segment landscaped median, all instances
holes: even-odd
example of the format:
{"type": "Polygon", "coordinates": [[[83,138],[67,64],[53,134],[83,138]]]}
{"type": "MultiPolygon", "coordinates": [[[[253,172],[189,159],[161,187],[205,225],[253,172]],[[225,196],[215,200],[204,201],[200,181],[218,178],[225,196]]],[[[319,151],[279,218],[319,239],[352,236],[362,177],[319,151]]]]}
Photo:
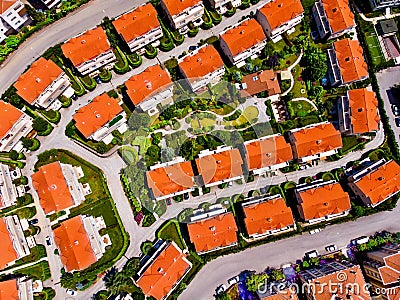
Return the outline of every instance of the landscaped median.
{"type": "Polygon", "coordinates": [[[121,51],[119,47],[117,47],[114,49],[114,53],[117,59],[117,60],[114,66],[114,71],[119,74],[123,74],[129,71],[130,69],[127,58],[126,58],[125,54],[121,51]]]}

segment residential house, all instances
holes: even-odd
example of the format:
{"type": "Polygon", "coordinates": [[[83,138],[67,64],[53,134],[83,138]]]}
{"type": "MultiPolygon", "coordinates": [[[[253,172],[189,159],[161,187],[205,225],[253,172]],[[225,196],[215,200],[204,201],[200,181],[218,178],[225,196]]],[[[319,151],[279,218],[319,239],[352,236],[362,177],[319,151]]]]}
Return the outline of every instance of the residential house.
{"type": "Polygon", "coordinates": [[[266,97],[275,95],[281,93],[281,91],[277,74],[274,70],[262,70],[257,72],[243,76],[241,84],[236,84],[239,88],[241,96],[244,97],[253,96],[258,94],[264,92],[266,93],[266,97]]]}
{"type": "Polygon", "coordinates": [[[150,167],[150,171],[146,171],[147,184],[152,196],[156,200],[160,200],[194,191],[194,175],[190,160],[185,162],[183,158],[179,157],[173,161],[155,165],[150,167]]]}
{"type": "Polygon", "coordinates": [[[342,133],[359,135],[365,133],[378,131],[380,122],[380,119],[378,111],[378,101],[371,87],[366,88],[349,90],[346,95],[341,97],[338,102],[339,118],[339,126],[342,133]]]}
{"type": "Polygon", "coordinates": [[[378,39],[382,53],[387,61],[393,59],[396,65],[400,65],[400,45],[399,41],[397,37],[397,33],[399,30],[395,18],[391,18],[393,19],[388,19],[380,20],[376,26],[375,24],[376,31],[378,35],[378,39]]]}
{"type": "Polygon", "coordinates": [[[219,82],[220,78],[224,75],[225,71],[224,64],[219,54],[215,48],[211,45],[207,45],[196,50],[187,56],[183,58],[179,65],[180,72],[187,82],[191,87],[194,92],[205,86],[209,84],[215,84],[219,82]]]}
{"type": "Polygon", "coordinates": [[[204,8],[203,4],[201,0],[182,0],[178,1],[174,0],[161,0],[161,6],[167,17],[172,27],[176,30],[183,34],[189,30],[189,26],[199,26],[203,24],[203,20],[204,8]]]}
{"type": "Polygon", "coordinates": [[[144,54],[146,45],[151,45],[155,47],[159,45],[159,41],[163,34],[157,15],[157,13],[151,2],[138,7],[133,10],[122,15],[112,22],[116,30],[129,47],[132,52],[137,52],[140,54],[144,54]]]}
{"type": "Polygon", "coordinates": [[[156,243],[157,247],[151,256],[145,256],[141,262],[141,268],[137,274],[138,278],[136,283],[147,297],[153,297],[158,300],[166,299],[185,276],[189,272],[192,267],[192,263],[187,258],[187,250],[182,250],[174,242],[160,241],[156,243]]]}
{"type": "Polygon", "coordinates": [[[359,265],[353,265],[352,263],[342,260],[344,261],[332,261],[322,265],[306,270],[300,272],[299,275],[301,283],[303,286],[304,293],[307,300],[323,300],[332,299],[343,300],[350,299],[371,300],[363,274],[359,265]]]}
{"type": "Polygon", "coordinates": [[[266,42],[266,36],[260,24],[254,19],[246,20],[240,23],[235,27],[221,34],[219,40],[221,48],[231,63],[239,67],[245,65],[245,59],[249,57],[256,58],[265,46],[266,42]]]}
{"type": "Polygon", "coordinates": [[[61,260],[67,272],[83,270],[93,264],[98,260],[93,250],[88,234],[81,216],[78,215],[70,219],[68,219],[62,222],[59,227],[55,228],[53,232],[55,243],[60,253],[61,260]]]}
{"type": "Polygon", "coordinates": [[[367,252],[363,259],[362,266],[367,279],[374,289],[378,289],[387,292],[383,295],[385,299],[392,300],[398,299],[398,297],[400,290],[400,284],[398,279],[400,276],[400,246],[397,244],[387,244],[382,246],[377,251],[367,252]]]}
{"type": "Polygon", "coordinates": [[[232,246],[237,245],[237,230],[238,230],[233,213],[229,212],[224,208],[218,205],[214,205],[209,207],[208,211],[199,210],[194,212],[194,214],[191,218],[191,222],[187,224],[190,241],[193,243],[197,253],[202,254],[232,246]]]}
{"type": "Polygon", "coordinates": [[[20,151],[23,147],[20,141],[21,137],[26,137],[32,130],[32,118],[16,108],[10,104],[0,100],[0,117],[2,121],[0,123],[0,151],[8,152],[12,150],[20,151]]]}
{"type": "Polygon", "coordinates": [[[8,279],[10,280],[0,282],[0,300],[33,300],[34,296],[32,284],[32,280],[27,279],[23,277],[16,279],[8,279]]]}
{"type": "Polygon", "coordinates": [[[111,97],[106,93],[96,97],[87,105],[77,110],[73,117],[74,122],[76,127],[83,136],[87,139],[91,139],[97,141],[104,141],[107,145],[113,140],[112,132],[116,130],[126,123],[127,119],[125,112],[119,103],[121,101],[119,98],[115,99],[111,97]]]}
{"type": "Polygon", "coordinates": [[[247,168],[255,175],[261,175],[269,171],[286,167],[293,158],[292,150],[290,144],[286,142],[285,137],[279,134],[277,134],[270,136],[266,136],[256,140],[252,140],[244,142],[244,146],[246,155],[247,168]]]}
{"type": "Polygon", "coordinates": [[[386,8],[391,8],[400,6],[400,0],[369,0],[371,6],[374,11],[386,8]]]}
{"type": "Polygon", "coordinates": [[[0,43],[4,41],[9,35],[14,34],[18,32],[25,26],[31,24],[32,20],[28,15],[24,5],[22,1],[18,0],[0,0],[0,43]]]}
{"type": "Polygon", "coordinates": [[[243,1],[237,0],[209,0],[210,4],[214,11],[218,12],[220,14],[225,14],[228,10],[232,10],[241,6],[242,2],[243,1]]]}
{"type": "Polygon", "coordinates": [[[357,196],[362,200],[364,204],[371,207],[375,207],[395,195],[400,191],[400,166],[395,161],[391,160],[387,162],[383,159],[381,159],[358,171],[348,178],[348,185],[357,196]]]}
{"type": "Polygon", "coordinates": [[[144,111],[150,111],[156,108],[156,106],[160,104],[165,105],[172,102],[173,88],[173,83],[166,69],[162,69],[160,65],[156,65],[149,67],[141,73],[134,75],[127,81],[125,83],[127,90],[127,94],[133,104],[141,110],[144,111]]]}
{"type": "Polygon", "coordinates": [[[286,232],[292,231],[296,229],[295,221],[294,220],[291,209],[287,205],[281,195],[274,195],[272,196],[263,196],[245,199],[241,204],[244,214],[244,222],[247,233],[251,238],[259,238],[273,235],[277,235],[286,232]]]}
{"type": "Polygon", "coordinates": [[[56,162],[41,166],[38,171],[31,176],[33,185],[38,194],[40,203],[46,215],[54,212],[58,212],[78,205],[85,200],[85,197],[82,185],[77,180],[84,175],[79,170],[79,169],[73,166],[56,161],[56,162]]]}
{"type": "Polygon", "coordinates": [[[307,183],[296,186],[295,191],[295,195],[297,202],[297,206],[300,218],[307,223],[312,224],[330,220],[348,215],[351,209],[350,197],[342,188],[340,184],[334,180],[327,181],[317,180],[309,184],[307,183]]]}
{"type": "Polygon", "coordinates": [[[292,146],[295,159],[302,163],[318,159],[323,159],[329,156],[336,154],[342,146],[342,141],[340,132],[329,122],[323,122],[321,123],[309,125],[305,127],[294,129],[289,132],[289,139],[292,146]]]}
{"type": "Polygon", "coordinates": [[[25,237],[22,228],[20,221],[17,215],[14,215],[0,218],[0,238],[2,242],[1,246],[0,265],[0,270],[10,266],[14,264],[16,260],[25,257],[31,253],[25,237]]]}
{"type": "Polygon", "coordinates": [[[11,173],[12,171],[8,165],[0,163],[0,206],[1,208],[5,208],[13,205],[17,203],[16,202],[18,197],[18,193],[15,184],[13,183],[14,177],[11,173]]]}
{"type": "Polygon", "coordinates": [[[300,0],[276,0],[272,1],[269,1],[261,8],[257,10],[256,17],[257,20],[262,26],[266,35],[274,42],[276,42],[281,39],[281,35],[287,32],[289,33],[294,32],[296,25],[300,24],[304,16],[304,10],[300,0]]]}
{"type": "Polygon", "coordinates": [[[99,73],[99,69],[104,68],[110,69],[116,60],[113,50],[108,40],[105,32],[100,26],[85,32],[80,35],[70,39],[61,46],[62,51],[65,57],[67,57],[72,63],[80,74],[84,76],[86,75],[95,76],[99,73]]]}
{"type": "Polygon", "coordinates": [[[354,31],[356,24],[355,25],[354,15],[351,10],[349,4],[349,0],[318,0],[314,5],[312,9],[313,18],[314,18],[319,35],[321,39],[333,39],[343,35],[352,31],[354,31]]]}
{"type": "Polygon", "coordinates": [[[61,6],[62,0],[28,0],[28,1],[35,9],[40,10],[49,10],[53,8],[57,8],[61,6]]]}
{"type": "Polygon", "coordinates": [[[14,86],[17,90],[17,94],[29,104],[40,108],[49,109],[59,109],[62,104],[58,101],[58,97],[67,91],[67,89],[71,89],[71,84],[68,77],[63,70],[59,67],[51,60],[46,60],[45,58],[41,57],[31,65],[27,71],[19,77],[14,86]]]}
{"type": "Polygon", "coordinates": [[[332,48],[328,50],[328,74],[330,82],[332,86],[343,85],[348,85],[352,83],[366,79],[369,77],[367,65],[363,55],[363,51],[362,48],[357,40],[351,40],[347,38],[334,42],[332,48]]]}
{"type": "Polygon", "coordinates": [[[242,170],[243,161],[239,149],[232,149],[232,147],[223,146],[218,148],[215,150],[204,150],[200,152],[199,156],[196,160],[196,165],[202,180],[205,187],[210,187],[236,180],[243,179],[243,168],[242,170]]]}

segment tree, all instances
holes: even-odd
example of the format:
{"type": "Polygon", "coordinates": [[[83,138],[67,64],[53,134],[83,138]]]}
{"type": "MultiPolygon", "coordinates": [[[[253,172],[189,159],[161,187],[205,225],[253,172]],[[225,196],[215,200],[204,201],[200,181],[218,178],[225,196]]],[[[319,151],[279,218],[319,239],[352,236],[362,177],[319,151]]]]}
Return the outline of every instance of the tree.
{"type": "Polygon", "coordinates": [[[217,295],[216,295],[215,299],[218,300],[231,300],[231,298],[229,294],[225,291],[221,293],[217,295]]]}
{"type": "Polygon", "coordinates": [[[267,43],[263,49],[262,52],[263,57],[268,58],[266,57],[270,57],[273,54],[275,50],[273,45],[272,42],[267,42],[267,43]]]}
{"type": "Polygon", "coordinates": [[[67,273],[62,274],[60,281],[62,287],[71,289],[75,289],[76,287],[74,278],[73,274],[67,272],[67,273]]]}
{"type": "Polygon", "coordinates": [[[65,134],[68,137],[72,137],[75,133],[75,129],[76,129],[75,125],[71,122],[69,123],[68,123],[66,127],[65,134]]]}
{"type": "Polygon", "coordinates": [[[148,114],[146,113],[142,113],[134,112],[129,119],[128,122],[129,125],[132,130],[137,130],[143,128],[148,128],[150,124],[150,118],[148,114]]]}
{"type": "Polygon", "coordinates": [[[36,117],[33,121],[32,128],[38,132],[43,132],[47,130],[48,126],[48,122],[44,120],[44,119],[40,117],[36,117]]]}
{"type": "Polygon", "coordinates": [[[356,205],[358,206],[353,206],[354,214],[356,217],[360,217],[364,215],[365,211],[363,207],[361,206],[360,206],[356,205]]]}
{"type": "Polygon", "coordinates": [[[146,297],[145,296],[143,293],[144,292],[136,291],[131,294],[131,295],[133,299],[138,300],[145,300],[146,297]]]}
{"type": "Polygon", "coordinates": [[[265,286],[266,280],[267,280],[269,276],[267,274],[263,273],[261,274],[251,274],[246,280],[246,285],[247,289],[251,292],[257,292],[264,284],[265,286]]]}
{"type": "Polygon", "coordinates": [[[32,147],[33,146],[33,142],[32,140],[25,137],[22,137],[21,140],[22,144],[25,149],[28,149],[32,147]]]}
{"type": "Polygon", "coordinates": [[[9,154],[10,159],[13,160],[18,160],[19,156],[19,153],[17,151],[13,150],[11,150],[9,154]]]}
{"type": "Polygon", "coordinates": [[[7,47],[11,49],[16,49],[18,46],[20,42],[20,40],[17,36],[11,35],[7,37],[4,41],[7,47]]]}
{"type": "Polygon", "coordinates": [[[312,45],[306,45],[306,46],[303,58],[305,66],[304,73],[305,77],[309,80],[314,81],[320,80],[324,76],[326,75],[327,71],[327,57],[326,53],[322,51],[319,47],[312,45]]]}
{"type": "Polygon", "coordinates": [[[16,107],[21,109],[23,106],[23,104],[20,97],[18,95],[14,94],[9,98],[9,103],[16,107]]]}
{"type": "Polygon", "coordinates": [[[33,7],[29,5],[25,5],[25,8],[29,16],[37,23],[45,21],[46,17],[47,16],[43,13],[39,12],[33,8],[33,7]]]}
{"type": "MultiPolygon", "coordinates": [[[[135,257],[133,258],[131,258],[125,265],[123,269],[125,276],[130,277],[134,277],[137,273],[140,267],[140,259],[135,257]]],[[[134,299],[136,299],[135,297],[134,299]]]]}
{"type": "Polygon", "coordinates": [[[111,296],[116,296],[126,292],[133,283],[131,278],[127,277],[124,273],[125,272],[119,272],[117,268],[113,267],[106,275],[104,278],[105,285],[111,296]]]}
{"type": "Polygon", "coordinates": [[[279,64],[279,58],[277,54],[276,53],[270,56],[269,57],[267,61],[267,67],[271,69],[272,69],[278,66],[279,64]]]}
{"type": "Polygon", "coordinates": [[[182,145],[180,149],[179,150],[179,155],[183,157],[188,160],[193,160],[194,157],[196,153],[196,149],[198,145],[195,139],[187,139],[182,145]]]}

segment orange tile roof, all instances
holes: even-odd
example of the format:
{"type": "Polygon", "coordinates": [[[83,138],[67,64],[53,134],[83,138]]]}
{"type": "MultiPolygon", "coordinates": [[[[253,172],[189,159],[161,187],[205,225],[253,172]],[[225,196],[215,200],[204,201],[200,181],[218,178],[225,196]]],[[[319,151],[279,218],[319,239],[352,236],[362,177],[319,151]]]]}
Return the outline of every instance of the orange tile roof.
{"type": "Polygon", "coordinates": [[[191,161],[186,161],[188,162],[183,162],[174,164],[169,166],[162,167],[146,172],[147,182],[149,187],[153,193],[156,198],[168,195],[187,190],[193,187],[194,185],[193,179],[194,175],[191,165],[191,161]]]}
{"type": "Polygon", "coordinates": [[[322,0],[323,6],[324,6],[324,10],[331,28],[333,34],[343,31],[347,29],[355,26],[354,15],[350,9],[348,0],[322,0]]]}
{"type": "Polygon", "coordinates": [[[88,138],[94,133],[102,127],[112,120],[124,110],[118,103],[119,99],[115,99],[111,97],[106,93],[99,95],[95,98],[87,105],[81,108],[74,114],[73,118],[75,122],[75,125],[80,132],[87,138],[88,138]]]}
{"type": "Polygon", "coordinates": [[[340,132],[334,128],[334,126],[330,123],[324,123],[311,127],[307,127],[291,133],[295,139],[295,149],[299,158],[313,155],[325,152],[342,147],[342,141],[340,132]]]}
{"type": "Polygon", "coordinates": [[[300,0],[277,0],[266,3],[262,8],[258,9],[266,18],[272,30],[274,30],[278,28],[282,25],[286,23],[300,15],[304,13],[304,9],[303,8],[300,0]]]}
{"type": "Polygon", "coordinates": [[[304,214],[304,218],[307,222],[307,220],[317,219],[328,215],[341,213],[345,211],[350,210],[351,206],[350,199],[349,195],[344,191],[339,183],[330,183],[332,184],[327,184],[321,187],[313,188],[299,192],[298,193],[300,197],[301,201],[299,204],[301,207],[304,214]]]}
{"type": "Polygon", "coordinates": [[[54,240],[60,252],[62,262],[68,272],[75,270],[82,270],[88,267],[97,261],[97,259],[91,246],[90,241],[84,226],[81,216],[76,216],[72,218],[62,222],[60,226],[54,230],[54,240]]]}
{"type": "Polygon", "coordinates": [[[392,254],[385,256],[387,257],[383,257],[384,265],[378,268],[379,273],[383,284],[386,285],[397,283],[399,278],[400,278],[400,253],[394,253],[396,254],[392,254]]]}
{"type": "Polygon", "coordinates": [[[85,62],[95,58],[101,54],[107,52],[111,48],[110,44],[107,39],[105,31],[100,27],[90,30],[79,36],[71,39],[62,45],[61,48],[65,56],[71,60],[74,66],[78,66],[85,62]]]}
{"type": "Polygon", "coordinates": [[[363,79],[363,78],[368,77],[368,72],[367,65],[364,59],[363,55],[363,51],[357,40],[345,39],[334,42],[334,47],[344,84],[363,79]]]}
{"type": "Polygon", "coordinates": [[[0,117],[2,121],[0,123],[0,138],[3,138],[7,133],[13,126],[22,116],[23,112],[19,110],[10,104],[0,100],[0,117]]]}
{"type": "Polygon", "coordinates": [[[133,104],[136,106],[138,105],[149,97],[164,89],[172,84],[172,81],[168,73],[165,69],[162,69],[160,65],[155,65],[148,68],[141,73],[135,75],[130,78],[125,84],[127,89],[127,93],[133,104]]]}
{"type": "Polygon", "coordinates": [[[279,83],[278,78],[274,70],[263,70],[258,72],[250,74],[243,76],[242,81],[242,85],[245,84],[247,88],[240,90],[241,94],[245,97],[249,95],[255,95],[261,92],[266,91],[268,92],[268,96],[270,96],[281,93],[281,91],[279,83]]]}
{"type": "Polygon", "coordinates": [[[246,159],[249,170],[254,170],[286,162],[292,160],[293,158],[292,150],[290,144],[286,142],[283,136],[279,135],[264,139],[254,141],[250,143],[245,143],[246,153],[246,159]]]}
{"type": "Polygon", "coordinates": [[[188,224],[188,230],[191,242],[193,243],[197,252],[205,252],[210,251],[219,247],[227,246],[237,242],[237,236],[236,234],[237,228],[234,217],[232,213],[224,213],[208,219],[201,220],[188,224]]]}
{"type": "Polygon", "coordinates": [[[38,194],[41,206],[46,214],[53,212],[57,212],[68,208],[74,205],[74,202],[65,179],[59,162],[54,162],[40,167],[38,171],[32,175],[32,179],[33,185],[38,194]]]}
{"type": "Polygon", "coordinates": [[[15,261],[18,257],[16,250],[14,248],[13,243],[9,234],[6,223],[5,222],[1,217],[0,222],[0,239],[2,242],[1,246],[0,265],[0,269],[4,269],[8,263],[15,261]]]}
{"type": "Polygon", "coordinates": [[[186,255],[179,250],[174,244],[170,243],[154,260],[151,264],[137,281],[137,285],[140,287],[146,296],[152,296],[158,300],[162,299],[164,297],[171,291],[174,286],[182,277],[190,266],[190,265],[186,259],[186,255]]]}
{"type": "Polygon", "coordinates": [[[354,182],[357,187],[365,196],[369,198],[372,204],[376,204],[384,200],[400,190],[400,167],[395,161],[391,161],[379,167],[379,168],[374,171],[366,175],[359,180],[354,182]]]}
{"type": "Polygon", "coordinates": [[[212,45],[207,45],[209,46],[204,47],[199,50],[197,54],[190,56],[185,57],[183,61],[179,65],[183,72],[188,79],[202,77],[211,73],[219,69],[224,66],[224,64],[218,52],[212,45]]]}
{"type": "Polygon", "coordinates": [[[11,280],[9,280],[1,282],[0,283],[0,300],[20,300],[19,295],[17,287],[17,280],[15,279],[11,280]]]}
{"type": "Polygon", "coordinates": [[[389,300],[400,300],[400,287],[394,287],[396,288],[391,288],[390,293],[387,294],[387,296],[389,300]]]}
{"type": "Polygon", "coordinates": [[[233,57],[241,53],[266,39],[264,32],[260,24],[254,19],[250,19],[245,21],[241,23],[236,27],[229,30],[220,36],[225,42],[229,48],[233,57]]]}
{"type": "Polygon", "coordinates": [[[348,91],[349,100],[351,111],[351,121],[353,133],[364,133],[379,130],[379,125],[380,119],[378,113],[378,101],[373,91],[369,91],[364,88],[360,89],[352,90],[348,91]]]}
{"type": "Polygon", "coordinates": [[[258,234],[263,234],[267,232],[267,231],[280,229],[294,224],[294,221],[291,209],[287,206],[283,198],[279,198],[244,206],[243,208],[245,216],[244,222],[246,226],[247,231],[249,235],[258,234]]]}
{"type": "Polygon", "coordinates": [[[6,11],[18,1],[14,0],[0,0],[0,14],[4,13],[6,11]]]}
{"type": "Polygon", "coordinates": [[[123,36],[124,40],[128,43],[136,38],[141,36],[154,29],[160,27],[160,24],[157,17],[157,13],[152,4],[149,3],[141,6],[132,11],[122,15],[113,22],[113,24],[117,32],[123,36]]]}
{"type": "Polygon", "coordinates": [[[219,153],[209,155],[196,159],[196,163],[198,170],[202,177],[205,184],[222,181],[239,176],[243,174],[242,166],[243,162],[241,155],[238,149],[234,149],[230,150],[226,150],[219,153]]]}
{"type": "Polygon", "coordinates": [[[177,15],[182,12],[188,8],[192,7],[201,2],[200,0],[178,0],[180,1],[174,0],[162,0],[162,1],[165,5],[168,11],[171,16],[177,15]]]}
{"type": "Polygon", "coordinates": [[[63,70],[59,67],[51,60],[47,60],[42,57],[33,63],[28,70],[28,71],[21,75],[17,81],[14,86],[17,90],[17,94],[27,102],[31,105],[43,91],[55,80],[63,73],[63,70]]]}
{"type": "Polygon", "coordinates": [[[311,283],[315,284],[316,293],[315,290],[313,294],[315,300],[347,299],[354,299],[367,300],[371,299],[369,294],[364,287],[367,286],[361,270],[359,266],[355,265],[346,269],[322,276],[310,281],[311,283]],[[346,278],[342,281],[337,278],[346,278]],[[340,272],[340,276],[338,275],[340,272]]]}

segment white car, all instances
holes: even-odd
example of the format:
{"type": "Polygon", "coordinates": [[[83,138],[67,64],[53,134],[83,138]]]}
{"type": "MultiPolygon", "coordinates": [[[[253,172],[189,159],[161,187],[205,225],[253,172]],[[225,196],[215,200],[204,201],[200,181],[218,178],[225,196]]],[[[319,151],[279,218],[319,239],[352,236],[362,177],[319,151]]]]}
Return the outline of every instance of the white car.
{"type": "Polygon", "coordinates": [[[329,252],[333,252],[337,250],[337,249],[336,245],[332,244],[332,245],[327,246],[326,245],[325,250],[329,252]]]}
{"type": "Polygon", "coordinates": [[[67,289],[66,292],[68,295],[72,296],[76,296],[77,294],[77,292],[71,289],[67,289]]]}
{"type": "Polygon", "coordinates": [[[239,282],[239,276],[236,276],[231,278],[227,281],[230,286],[235,284],[239,282]]]}
{"type": "Polygon", "coordinates": [[[310,258],[317,258],[319,254],[318,254],[317,250],[313,250],[305,253],[305,257],[310,258]]]}
{"type": "Polygon", "coordinates": [[[310,234],[314,234],[319,232],[322,230],[319,228],[315,228],[317,229],[314,229],[309,232],[310,234]]]}
{"type": "Polygon", "coordinates": [[[219,286],[216,290],[216,294],[218,295],[226,291],[227,287],[223,284],[219,286]]]}

